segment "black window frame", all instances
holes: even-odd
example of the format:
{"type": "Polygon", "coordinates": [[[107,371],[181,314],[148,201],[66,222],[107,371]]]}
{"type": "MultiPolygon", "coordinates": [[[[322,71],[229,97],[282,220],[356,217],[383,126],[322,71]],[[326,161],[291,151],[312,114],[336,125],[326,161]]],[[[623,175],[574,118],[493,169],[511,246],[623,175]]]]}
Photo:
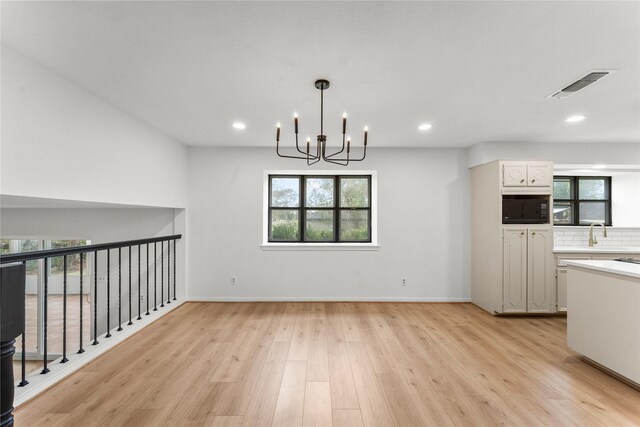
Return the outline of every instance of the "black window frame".
{"type": "Polygon", "coordinates": [[[556,179],[568,180],[570,183],[570,194],[571,198],[567,199],[560,199],[553,197],[554,207],[556,202],[567,203],[571,206],[573,213],[573,218],[571,218],[571,223],[567,223],[557,224],[553,221],[553,226],[587,226],[590,224],[580,224],[580,203],[605,203],[605,220],[604,225],[608,226],[612,226],[612,180],[610,176],[586,176],[582,175],[578,176],[554,175],[553,179],[555,184],[556,179]],[[605,184],[605,195],[608,197],[604,199],[581,199],[579,192],[580,180],[604,180],[605,184]]]}
{"type": "Polygon", "coordinates": [[[308,244],[315,244],[372,243],[372,206],[373,202],[372,197],[372,175],[365,174],[349,175],[317,174],[268,174],[267,231],[266,229],[268,243],[283,244],[299,243],[308,244]],[[367,211],[368,225],[368,240],[340,240],[340,227],[341,211],[367,211]],[[333,212],[334,223],[332,240],[307,240],[305,235],[307,211],[315,211],[317,210],[333,212]],[[298,211],[298,240],[275,240],[271,239],[272,210],[298,211]],[[325,179],[329,178],[333,179],[334,199],[333,207],[310,207],[306,206],[306,180],[317,178],[325,179]],[[275,178],[299,178],[299,198],[297,207],[284,207],[272,206],[272,180],[275,178]],[[366,179],[368,184],[368,207],[342,207],[341,202],[340,183],[341,179],[366,179]]]}

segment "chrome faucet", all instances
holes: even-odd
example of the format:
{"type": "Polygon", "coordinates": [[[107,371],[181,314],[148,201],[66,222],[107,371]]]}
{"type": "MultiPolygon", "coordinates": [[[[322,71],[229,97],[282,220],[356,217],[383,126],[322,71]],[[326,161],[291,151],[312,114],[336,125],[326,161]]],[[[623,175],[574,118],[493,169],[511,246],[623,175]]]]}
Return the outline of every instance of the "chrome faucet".
{"type": "Polygon", "coordinates": [[[593,232],[594,226],[595,225],[601,225],[603,228],[603,238],[607,238],[607,232],[604,223],[598,222],[594,222],[590,224],[589,237],[589,247],[594,247],[598,242],[595,237],[593,232]]]}

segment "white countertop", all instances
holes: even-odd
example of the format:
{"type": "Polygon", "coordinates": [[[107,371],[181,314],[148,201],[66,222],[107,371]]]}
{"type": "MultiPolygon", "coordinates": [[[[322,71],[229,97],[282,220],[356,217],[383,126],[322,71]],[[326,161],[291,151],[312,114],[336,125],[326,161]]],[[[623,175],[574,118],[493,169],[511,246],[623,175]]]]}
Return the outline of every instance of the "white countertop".
{"type": "Polygon", "coordinates": [[[640,264],[636,264],[610,260],[569,260],[566,262],[568,267],[577,267],[605,272],[638,278],[640,278],[640,264]]]}
{"type": "Polygon", "coordinates": [[[594,254],[603,253],[610,253],[633,254],[640,254],[640,247],[626,246],[623,247],[619,246],[596,246],[592,247],[586,246],[556,246],[553,250],[554,253],[590,253],[594,254]]]}

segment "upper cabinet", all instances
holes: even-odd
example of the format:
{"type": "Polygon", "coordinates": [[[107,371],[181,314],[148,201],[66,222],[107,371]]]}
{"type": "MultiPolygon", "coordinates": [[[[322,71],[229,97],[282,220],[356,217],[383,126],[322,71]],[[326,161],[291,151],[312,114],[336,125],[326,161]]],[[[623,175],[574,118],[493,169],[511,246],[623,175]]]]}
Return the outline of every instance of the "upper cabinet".
{"type": "Polygon", "coordinates": [[[553,169],[552,162],[548,161],[502,161],[502,183],[503,187],[540,187],[551,188],[553,181],[553,169]]]}

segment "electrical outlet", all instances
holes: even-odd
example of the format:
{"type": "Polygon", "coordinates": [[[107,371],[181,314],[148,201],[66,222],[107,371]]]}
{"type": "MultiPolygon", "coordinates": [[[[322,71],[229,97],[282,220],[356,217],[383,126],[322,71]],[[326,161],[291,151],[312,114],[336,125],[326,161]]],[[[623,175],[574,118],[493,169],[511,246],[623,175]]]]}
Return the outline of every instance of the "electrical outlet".
{"type": "Polygon", "coordinates": [[[407,280],[406,278],[402,278],[401,281],[401,286],[407,286],[407,280]]]}
{"type": "Polygon", "coordinates": [[[140,295],[139,297],[141,302],[144,302],[145,301],[145,297],[144,295],[140,295]]]}
{"type": "Polygon", "coordinates": [[[233,286],[237,285],[237,278],[236,276],[232,276],[231,279],[231,285],[233,286]]]}

